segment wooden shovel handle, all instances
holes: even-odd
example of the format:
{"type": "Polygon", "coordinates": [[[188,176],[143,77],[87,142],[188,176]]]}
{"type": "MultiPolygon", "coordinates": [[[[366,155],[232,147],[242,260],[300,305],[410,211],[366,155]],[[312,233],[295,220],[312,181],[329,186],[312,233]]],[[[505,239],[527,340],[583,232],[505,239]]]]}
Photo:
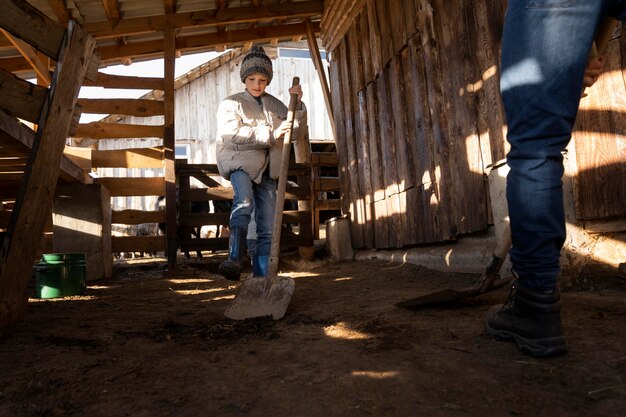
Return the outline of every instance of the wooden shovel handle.
{"type": "MultiPolygon", "coordinates": [[[[273,228],[269,263],[267,277],[272,278],[277,275],[280,250],[281,231],[282,227],[283,210],[287,181],[289,163],[291,148],[291,138],[293,130],[293,124],[295,117],[295,110],[298,100],[297,94],[291,94],[288,109],[287,120],[292,123],[291,127],[284,136],[280,171],[277,189],[273,228]]],[[[300,81],[299,77],[294,77],[292,83],[292,87],[298,85],[300,81]]]]}

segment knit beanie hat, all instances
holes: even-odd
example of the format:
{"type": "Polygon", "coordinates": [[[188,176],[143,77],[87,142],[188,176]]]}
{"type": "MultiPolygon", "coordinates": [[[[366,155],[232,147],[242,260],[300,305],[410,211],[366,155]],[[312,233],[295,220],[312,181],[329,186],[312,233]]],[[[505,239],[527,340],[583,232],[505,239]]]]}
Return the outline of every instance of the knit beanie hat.
{"type": "Polygon", "coordinates": [[[273,72],[271,59],[267,55],[262,47],[255,45],[251,49],[245,56],[242,61],[240,69],[240,75],[242,83],[245,83],[245,79],[249,76],[255,73],[260,73],[267,77],[268,81],[268,86],[271,81],[273,76],[273,72]]]}

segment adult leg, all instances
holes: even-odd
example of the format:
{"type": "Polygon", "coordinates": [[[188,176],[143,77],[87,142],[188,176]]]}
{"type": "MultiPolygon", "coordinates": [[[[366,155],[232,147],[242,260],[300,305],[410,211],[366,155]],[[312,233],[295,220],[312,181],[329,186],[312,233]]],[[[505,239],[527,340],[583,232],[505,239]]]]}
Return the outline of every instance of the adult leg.
{"type": "Polygon", "coordinates": [[[570,139],[582,90],[582,81],[592,40],[609,2],[600,0],[510,0],[503,32],[501,90],[508,126],[508,140],[511,146],[507,161],[511,169],[507,181],[507,198],[511,223],[512,247],[510,253],[514,271],[517,276],[517,292],[509,304],[492,308],[488,314],[487,329],[489,334],[515,340],[521,349],[534,356],[546,356],[566,352],[560,321],[560,297],[557,287],[560,253],[565,237],[565,225],[562,189],[563,159],[562,154],[570,139]]]}
{"type": "Polygon", "coordinates": [[[257,233],[256,242],[256,251],[253,260],[253,271],[255,276],[266,276],[269,264],[269,257],[271,248],[274,217],[276,202],[276,196],[277,182],[264,175],[260,184],[254,186],[255,190],[254,194],[255,198],[256,228],[257,233]]]}
{"type": "Polygon", "coordinates": [[[221,263],[218,269],[219,274],[230,280],[239,280],[241,271],[241,264],[242,260],[245,255],[246,241],[246,236],[251,213],[253,208],[253,184],[248,174],[243,171],[236,171],[230,174],[230,180],[234,190],[233,203],[231,210],[229,224],[230,228],[229,245],[229,253],[228,260],[221,263]]]}

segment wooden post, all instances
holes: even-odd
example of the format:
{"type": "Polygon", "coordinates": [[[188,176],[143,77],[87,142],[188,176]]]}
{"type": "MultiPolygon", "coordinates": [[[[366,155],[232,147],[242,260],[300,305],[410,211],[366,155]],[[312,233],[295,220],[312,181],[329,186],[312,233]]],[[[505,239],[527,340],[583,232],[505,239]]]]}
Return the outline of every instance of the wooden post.
{"type": "Polygon", "coordinates": [[[7,233],[0,249],[0,335],[7,334],[25,314],[27,303],[27,295],[26,291],[41,238],[46,223],[49,219],[56,187],[61,159],[79,90],[95,47],[95,40],[79,26],[71,22],[58,58],[58,69],[50,94],[49,105],[44,107],[39,120],[39,126],[17,200],[14,207],[7,233]]]}
{"type": "Polygon", "coordinates": [[[166,205],[166,250],[169,268],[174,268],[176,265],[177,249],[178,245],[177,236],[176,213],[176,188],[175,165],[175,113],[174,90],[175,68],[176,51],[175,44],[175,31],[173,27],[168,25],[164,31],[164,136],[163,140],[164,152],[165,189],[166,205]]]}
{"type": "Polygon", "coordinates": [[[335,119],[334,118],[332,104],[329,87],[323,64],[317,43],[315,34],[313,30],[311,22],[307,19],[306,23],[307,31],[307,40],[309,47],[310,53],[320,80],[327,110],[333,135],[336,141],[335,119]]]}
{"type": "MultiPolygon", "coordinates": [[[[315,237],[314,227],[315,202],[314,184],[311,180],[311,174],[304,176],[298,176],[297,183],[299,187],[309,187],[311,190],[309,202],[303,200],[298,202],[298,211],[309,211],[311,214],[311,230],[307,232],[311,234],[313,240],[315,237]]],[[[306,133],[295,139],[294,146],[295,162],[299,164],[311,164],[311,148],[308,133],[306,133]]],[[[308,260],[314,260],[314,246],[303,246],[298,248],[301,258],[308,260]]],[[[303,232],[302,228],[300,228],[301,235],[303,232]]]]}

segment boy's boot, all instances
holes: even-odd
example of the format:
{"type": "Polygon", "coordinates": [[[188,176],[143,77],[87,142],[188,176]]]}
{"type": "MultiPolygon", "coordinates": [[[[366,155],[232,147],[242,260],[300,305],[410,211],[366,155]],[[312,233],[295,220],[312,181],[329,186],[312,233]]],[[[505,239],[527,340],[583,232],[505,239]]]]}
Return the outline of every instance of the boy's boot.
{"type": "Polygon", "coordinates": [[[560,294],[558,289],[548,292],[526,288],[516,283],[513,287],[509,298],[505,304],[493,306],[487,313],[486,325],[487,333],[496,338],[515,341],[519,349],[530,356],[539,357],[559,355],[567,352],[560,317],[560,294]]]}
{"type": "Polygon", "coordinates": [[[217,272],[228,280],[237,281],[240,279],[241,267],[242,261],[245,255],[246,247],[246,230],[241,228],[233,228],[230,230],[229,243],[229,254],[228,259],[220,264],[217,272]]]}
{"type": "Polygon", "coordinates": [[[253,275],[256,277],[262,277],[267,276],[269,265],[269,255],[254,255],[252,261],[252,265],[253,275]]]}

